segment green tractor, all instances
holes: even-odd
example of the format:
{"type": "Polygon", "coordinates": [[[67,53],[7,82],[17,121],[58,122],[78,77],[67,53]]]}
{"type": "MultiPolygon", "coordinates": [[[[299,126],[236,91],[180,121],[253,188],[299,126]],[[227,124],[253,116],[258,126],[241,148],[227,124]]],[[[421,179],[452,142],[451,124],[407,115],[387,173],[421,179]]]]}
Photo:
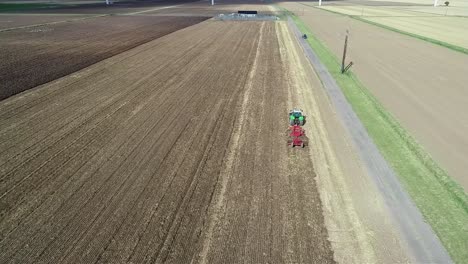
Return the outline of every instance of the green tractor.
{"type": "Polygon", "coordinates": [[[295,108],[289,112],[289,122],[291,126],[297,125],[302,126],[305,124],[306,118],[303,114],[303,112],[301,109],[297,109],[295,108]]]}

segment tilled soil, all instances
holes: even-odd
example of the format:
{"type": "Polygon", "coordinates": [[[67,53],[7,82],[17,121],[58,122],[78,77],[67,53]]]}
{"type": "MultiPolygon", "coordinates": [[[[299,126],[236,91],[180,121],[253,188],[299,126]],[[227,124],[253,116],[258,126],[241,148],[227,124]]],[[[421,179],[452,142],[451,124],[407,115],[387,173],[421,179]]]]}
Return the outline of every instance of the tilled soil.
{"type": "Polygon", "coordinates": [[[34,262],[91,263],[152,262],[187,263],[191,261],[211,263],[329,263],[333,261],[309,154],[313,149],[289,149],[286,145],[288,86],[276,32],[277,22],[236,22],[206,21],[127,51],[70,75],[2,101],[0,107],[0,263],[30,263],[34,262]]]}
{"type": "Polygon", "coordinates": [[[213,6],[207,5],[207,2],[197,2],[174,6],[170,8],[164,9],[159,9],[152,11],[144,12],[144,14],[149,15],[171,15],[178,16],[180,15],[185,16],[189,15],[202,16],[215,16],[221,14],[237,13],[240,10],[254,10],[261,14],[272,14],[271,6],[266,4],[262,4],[261,2],[251,1],[242,1],[238,4],[233,4],[236,2],[234,1],[225,2],[221,1],[216,1],[216,4],[213,6]]]}
{"type": "Polygon", "coordinates": [[[51,15],[45,14],[4,14],[0,13],[0,31],[5,31],[13,28],[24,27],[28,26],[49,23],[56,23],[62,21],[67,21],[83,19],[87,18],[94,15],[69,14],[49,14],[51,15]]]}
{"type": "Polygon", "coordinates": [[[0,58],[0,101],[10,96],[69,74],[107,58],[180,29],[200,22],[207,19],[207,17],[169,17],[119,16],[112,16],[108,17],[92,18],[84,20],[5,31],[0,33],[0,58]]]}
{"type": "Polygon", "coordinates": [[[192,2],[195,0],[132,0],[116,1],[112,4],[108,6],[106,5],[105,1],[79,1],[74,3],[71,1],[67,2],[62,0],[58,2],[60,6],[45,8],[30,9],[14,11],[9,11],[9,13],[51,14],[65,14],[69,13],[78,14],[116,14],[134,12],[155,8],[183,4],[192,2]]]}
{"type": "Polygon", "coordinates": [[[260,32],[255,58],[247,80],[246,89],[240,111],[241,118],[233,134],[233,139],[230,144],[226,165],[221,173],[222,179],[213,210],[213,221],[209,227],[202,255],[203,263],[327,263],[332,261],[329,242],[324,239],[327,235],[323,222],[322,211],[315,181],[315,175],[312,164],[308,158],[308,149],[290,149],[285,144],[288,85],[285,73],[285,62],[281,60],[276,32],[275,23],[263,24],[260,32]]]}

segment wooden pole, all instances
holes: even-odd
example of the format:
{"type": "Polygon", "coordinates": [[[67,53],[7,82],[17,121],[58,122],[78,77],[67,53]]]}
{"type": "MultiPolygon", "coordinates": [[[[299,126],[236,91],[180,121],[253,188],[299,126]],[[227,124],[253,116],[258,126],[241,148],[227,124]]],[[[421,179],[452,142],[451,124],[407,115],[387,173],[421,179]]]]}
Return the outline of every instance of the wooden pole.
{"type": "Polygon", "coordinates": [[[341,69],[341,73],[344,73],[345,71],[345,61],[347,48],[348,36],[348,31],[345,38],[344,50],[343,53],[342,62],[341,69]]]}

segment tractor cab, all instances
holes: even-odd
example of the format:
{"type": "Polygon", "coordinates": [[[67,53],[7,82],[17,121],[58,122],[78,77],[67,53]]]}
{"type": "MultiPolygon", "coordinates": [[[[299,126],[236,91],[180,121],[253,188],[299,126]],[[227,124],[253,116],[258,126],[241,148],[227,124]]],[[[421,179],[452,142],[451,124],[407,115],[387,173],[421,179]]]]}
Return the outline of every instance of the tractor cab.
{"type": "Polygon", "coordinates": [[[295,108],[289,112],[289,122],[291,126],[295,125],[299,125],[301,126],[305,124],[305,115],[304,117],[303,112],[301,109],[297,109],[295,108]]]}

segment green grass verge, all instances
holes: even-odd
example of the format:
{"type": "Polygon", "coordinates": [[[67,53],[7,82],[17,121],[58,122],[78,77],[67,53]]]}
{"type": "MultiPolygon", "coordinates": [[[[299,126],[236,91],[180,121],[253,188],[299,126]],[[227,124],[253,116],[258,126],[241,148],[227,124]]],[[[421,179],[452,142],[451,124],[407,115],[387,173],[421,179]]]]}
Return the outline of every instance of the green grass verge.
{"type": "Polygon", "coordinates": [[[21,11],[33,9],[38,9],[55,7],[59,6],[57,4],[39,3],[0,3],[0,12],[4,12],[21,11]]]}
{"type": "Polygon", "coordinates": [[[435,39],[416,34],[405,31],[392,27],[383,24],[368,20],[359,16],[355,15],[350,15],[326,9],[318,8],[314,6],[303,3],[300,4],[304,5],[322,10],[332,13],[340,15],[349,17],[366,23],[386,29],[395,32],[405,35],[409,36],[441,46],[448,48],[452,50],[466,54],[468,54],[468,49],[466,48],[455,45],[435,39]]]}
{"type": "Polygon", "coordinates": [[[302,32],[308,35],[308,42],[335,79],[349,102],[382,154],[396,172],[402,184],[442,242],[454,261],[458,263],[468,263],[468,252],[467,248],[468,234],[468,197],[462,188],[450,178],[444,170],[439,167],[427,153],[402,127],[392,115],[388,113],[370,92],[359,81],[353,73],[341,74],[339,60],[316,38],[308,27],[296,16],[290,13],[294,21],[302,32]]]}

